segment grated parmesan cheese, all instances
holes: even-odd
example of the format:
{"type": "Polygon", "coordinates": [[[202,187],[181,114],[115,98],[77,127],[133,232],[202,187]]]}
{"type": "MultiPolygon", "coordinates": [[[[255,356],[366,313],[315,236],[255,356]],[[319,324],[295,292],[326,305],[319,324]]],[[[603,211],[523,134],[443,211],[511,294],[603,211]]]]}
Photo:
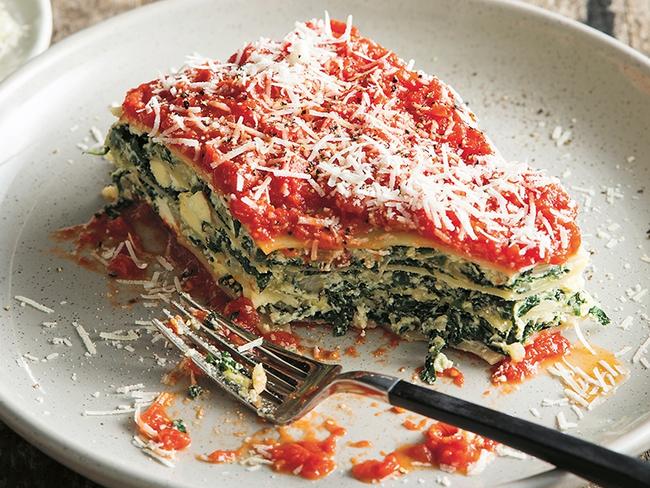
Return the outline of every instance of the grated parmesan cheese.
{"type": "Polygon", "coordinates": [[[95,345],[92,341],[89,335],[83,326],[75,321],[71,323],[76,330],[82,342],[86,348],[89,355],[95,355],[97,352],[95,345]]]}
{"type": "Polygon", "coordinates": [[[165,451],[157,447],[156,444],[149,440],[145,441],[139,436],[134,436],[132,440],[133,445],[141,449],[142,452],[165,466],[172,468],[176,466],[175,465],[172,460],[174,451],[165,451]]]}
{"type": "Polygon", "coordinates": [[[100,410],[96,411],[90,410],[85,410],[82,412],[82,416],[110,416],[127,414],[135,412],[135,407],[129,407],[127,408],[118,408],[111,410],[100,410]]]}
{"type": "Polygon", "coordinates": [[[503,457],[509,457],[522,460],[528,459],[529,457],[527,454],[515,449],[505,445],[501,444],[497,444],[495,451],[498,456],[503,457]]]}
{"type": "Polygon", "coordinates": [[[620,350],[614,353],[614,356],[617,357],[617,358],[626,354],[633,349],[629,346],[625,346],[620,350]]]}
{"type": "Polygon", "coordinates": [[[632,325],[633,321],[633,317],[631,316],[627,316],[622,322],[617,325],[617,327],[624,330],[628,330],[631,325],[632,325]]]}
{"type": "Polygon", "coordinates": [[[28,355],[23,355],[16,358],[16,363],[25,370],[31,382],[31,386],[36,389],[39,389],[41,392],[46,393],[40,384],[40,383],[35,377],[28,363],[23,358],[28,355]]]}
{"type": "Polygon", "coordinates": [[[49,314],[54,312],[54,310],[31,299],[17,294],[14,298],[20,302],[21,306],[28,305],[38,310],[49,314]]]}
{"type": "Polygon", "coordinates": [[[572,405],[571,408],[574,412],[579,420],[583,419],[584,418],[584,414],[580,408],[575,405],[572,405]]]}
{"type": "MultiPolygon", "coordinates": [[[[485,141],[487,155],[474,156],[448,142],[456,123],[477,132],[475,117],[452,88],[429,74],[412,71],[414,64],[402,61],[389,51],[375,58],[366,43],[353,36],[350,18],[342,36],[333,38],[327,18],[299,24],[280,42],[263,38],[238,51],[231,62],[223,63],[194,56],[189,58],[183,68],[150,83],[153,94],[141,110],[151,115],[149,135],[157,142],[193,149],[196,158],[204,145],[211,149],[213,169],[229,160],[236,168],[234,197],[257,213],[267,213],[270,205],[269,188],[275,188],[274,180],[280,178],[304,179],[319,196],[347,200],[368,210],[370,224],[388,218],[404,231],[421,229],[420,220],[427,218],[444,237],[453,232],[461,240],[488,240],[501,245],[518,245],[523,255],[535,250],[541,261],[568,243],[567,236],[556,240],[556,230],[535,204],[551,185],[559,185],[559,180],[529,168],[526,164],[505,161],[489,141],[485,141]],[[440,86],[440,101],[449,111],[446,133],[438,133],[435,126],[425,129],[413,114],[399,106],[405,88],[398,83],[393,92],[385,90],[382,76],[402,69],[412,73],[424,82],[440,86]],[[250,98],[250,117],[233,122],[228,104],[218,100],[208,100],[209,111],[203,106],[175,106],[168,95],[176,97],[179,90],[200,91],[208,95],[219,93],[221,81],[231,79],[250,98]],[[340,47],[363,61],[363,68],[350,79],[339,76],[330,66],[341,60],[340,47]],[[209,81],[196,81],[196,70],[208,70],[212,76],[209,81]],[[193,138],[186,137],[189,126],[195,133],[193,138]],[[261,120],[270,131],[260,127],[261,120]],[[255,183],[247,187],[248,178],[255,183]]],[[[555,209],[555,222],[572,221],[577,206],[570,199],[566,208],[555,209]]],[[[569,142],[573,133],[558,126],[552,136],[560,146],[569,142]]]]}
{"type": "Polygon", "coordinates": [[[581,329],[579,324],[578,321],[573,321],[574,329],[578,338],[582,344],[592,355],[596,355],[595,351],[587,341],[584,336],[581,329]]]}
{"type": "Polygon", "coordinates": [[[650,345],[650,335],[639,347],[635,353],[632,359],[632,363],[638,363],[643,355],[645,354],[647,350],[650,345]]]}
{"type": "Polygon", "coordinates": [[[258,347],[262,345],[264,340],[263,337],[258,337],[252,341],[237,347],[238,352],[242,353],[250,350],[256,347],[258,347]]]}
{"type": "Polygon", "coordinates": [[[144,269],[148,266],[146,262],[140,261],[135,252],[133,244],[130,237],[124,243],[131,259],[136,266],[140,269],[144,269]]]}
{"type": "Polygon", "coordinates": [[[123,334],[116,332],[100,332],[99,337],[106,340],[123,341],[128,341],[137,340],[140,336],[133,330],[129,330],[127,333],[123,334]]]}
{"type": "Polygon", "coordinates": [[[121,394],[123,394],[131,392],[135,390],[139,390],[144,389],[145,385],[141,383],[136,384],[128,385],[127,385],[119,387],[116,389],[116,393],[121,394]]]}
{"type": "Polygon", "coordinates": [[[173,265],[166,259],[163,256],[157,255],[156,258],[160,265],[167,271],[173,271],[174,269],[173,265]]]}
{"type": "Polygon", "coordinates": [[[572,422],[568,422],[563,412],[559,412],[556,416],[556,419],[558,427],[561,431],[564,431],[577,427],[577,424],[572,422]]]}

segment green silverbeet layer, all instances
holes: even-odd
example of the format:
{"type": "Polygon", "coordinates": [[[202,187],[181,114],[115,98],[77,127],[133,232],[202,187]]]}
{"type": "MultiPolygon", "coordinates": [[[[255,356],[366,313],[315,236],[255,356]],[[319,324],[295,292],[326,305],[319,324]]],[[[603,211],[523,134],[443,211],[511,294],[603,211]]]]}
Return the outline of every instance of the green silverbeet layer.
{"type": "MultiPolygon", "coordinates": [[[[535,332],[558,325],[568,318],[591,315],[605,326],[610,320],[585,292],[566,288],[560,279],[570,271],[564,266],[549,266],[542,271],[530,269],[509,280],[494,279],[476,263],[454,259],[435,249],[395,246],[378,252],[361,249],[350,250],[344,265],[329,265],[296,257],[290,258],[278,250],[266,255],[256,245],[243,226],[231,216],[225,201],[208,187],[184,162],[174,157],[163,145],[153,142],[145,135],[135,134],[125,125],[116,125],[108,135],[107,145],[117,166],[112,178],[123,200],[137,199],[146,200],[157,212],[161,201],[165,202],[178,219],[179,194],[202,192],[214,216],[210,222],[203,221],[201,233],[181,224],[182,233],[210,262],[225,261],[232,272],[218,278],[219,284],[233,294],[242,293],[242,285],[233,276],[244,274],[252,277],[256,294],[273,290],[275,299],[262,302],[257,308],[274,323],[284,324],[297,320],[314,320],[331,324],[334,335],[344,335],[351,326],[364,326],[369,322],[386,326],[399,335],[424,337],[429,343],[422,379],[429,382],[435,381],[435,363],[444,347],[474,340],[499,353],[508,353],[513,343],[524,343],[535,332]],[[186,188],[161,186],[149,166],[152,159],[164,161],[168,166],[192,173],[186,188]],[[508,300],[488,292],[448,285],[445,276],[493,289],[513,292],[515,298],[508,300]],[[552,283],[539,293],[532,292],[532,285],[552,283]]],[[[111,216],[115,206],[106,209],[111,216]]]]}

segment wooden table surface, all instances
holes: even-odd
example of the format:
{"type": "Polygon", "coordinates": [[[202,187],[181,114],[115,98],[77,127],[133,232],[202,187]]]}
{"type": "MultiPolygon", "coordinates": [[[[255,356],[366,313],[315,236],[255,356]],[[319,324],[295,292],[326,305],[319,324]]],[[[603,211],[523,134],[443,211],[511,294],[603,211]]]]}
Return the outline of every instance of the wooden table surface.
{"type": "MultiPolygon", "coordinates": [[[[650,56],[650,0],[522,0],[557,12],[573,19],[578,20],[617,38],[644,53],[650,56]]],[[[57,485],[67,488],[95,488],[99,486],[54,461],[23,440],[0,422],[0,488],[47,488],[57,485]]],[[[106,18],[151,2],[156,0],[52,0],[54,15],[54,26],[53,43],[83,28],[94,24],[106,18]]],[[[643,456],[650,460],[650,451],[643,456]]]]}

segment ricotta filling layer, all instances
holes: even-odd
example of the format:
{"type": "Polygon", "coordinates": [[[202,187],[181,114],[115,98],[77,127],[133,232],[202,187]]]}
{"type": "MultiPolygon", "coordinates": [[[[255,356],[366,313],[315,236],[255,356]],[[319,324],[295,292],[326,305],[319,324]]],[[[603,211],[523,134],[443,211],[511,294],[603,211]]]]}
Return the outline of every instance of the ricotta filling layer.
{"type": "Polygon", "coordinates": [[[128,125],[117,123],[111,131],[106,142],[116,167],[113,177],[120,199],[146,201],[186,246],[201,257],[218,283],[233,295],[245,295],[274,324],[285,324],[299,320],[312,320],[330,324],[337,335],[342,335],[351,327],[385,326],[402,337],[427,340],[429,345],[422,378],[433,382],[436,372],[451,365],[441,351],[448,345],[476,353],[491,363],[506,354],[516,360],[523,358],[525,342],[538,331],[592,314],[606,322],[606,318],[583,288],[582,272],[586,263],[585,254],[579,253],[564,265],[540,266],[505,278],[499,271],[431,247],[414,247],[395,245],[383,248],[358,248],[313,254],[310,249],[278,250],[267,253],[260,249],[241,223],[233,218],[223,197],[202,180],[183,158],[128,125]]]}

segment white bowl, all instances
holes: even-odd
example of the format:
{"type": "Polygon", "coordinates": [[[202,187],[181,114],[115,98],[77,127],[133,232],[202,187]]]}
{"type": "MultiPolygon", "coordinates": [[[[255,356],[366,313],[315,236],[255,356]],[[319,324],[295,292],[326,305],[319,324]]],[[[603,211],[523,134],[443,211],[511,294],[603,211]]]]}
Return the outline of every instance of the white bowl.
{"type": "Polygon", "coordinates": [[[27,61],[46,50],[50,44],[52,32],[52,8],[49,0],[4,0],[4,5],[8,13],[19,25],[24,26],[24,31],[16,46],[0,57],[0,82],[27,61]]]}

